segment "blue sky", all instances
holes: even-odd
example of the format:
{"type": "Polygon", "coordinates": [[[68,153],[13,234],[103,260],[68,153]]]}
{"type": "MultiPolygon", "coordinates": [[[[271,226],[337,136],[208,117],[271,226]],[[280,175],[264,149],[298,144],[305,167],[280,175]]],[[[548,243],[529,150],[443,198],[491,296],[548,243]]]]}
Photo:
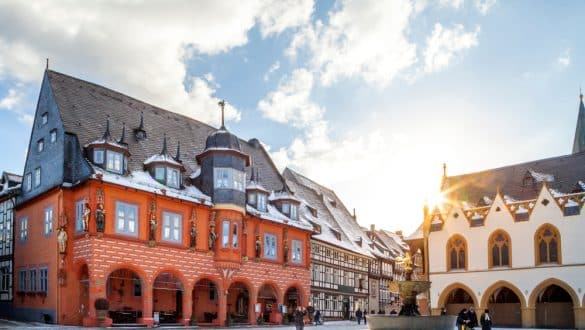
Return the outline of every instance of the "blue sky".
{"type": "Polygon", "coordinates": [[[570,153],[577,114],[579,86],[583,83],[583,1],[532,1],[460,0],[420,1],[328,1],[292,0],[273,3],[269,1],[194,3],[89,3],[73,8],[61,2],[0,3],[0,140],[4,141],[0,169],[21,173],[46,56],[50,58],[52,69],[98,83],[146,101],[215,125],[219,122],[216,100],[225,98],[229,104],[227,127],[243,138],[258,137],[268,147],[279,167],[289,166],[336,190],[349,209],[356,207],[360,223],[409,232],[421,222],[422,203],[437,191],[444,161],[450,175],[570,153]],[[393,212],[379,216],[388,206],[393,212]]]}

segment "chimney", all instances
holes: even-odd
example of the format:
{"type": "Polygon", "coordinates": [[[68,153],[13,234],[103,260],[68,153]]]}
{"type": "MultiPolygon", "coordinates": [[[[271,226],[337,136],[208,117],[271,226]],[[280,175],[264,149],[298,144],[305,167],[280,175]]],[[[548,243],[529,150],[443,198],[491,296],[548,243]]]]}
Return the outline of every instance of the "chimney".
{"type": "Polygon", "coordinates": [[[353,208],[353,213],[352,218],[353,216],[354,221],[357,221],[356,210],[357,209],[353,208]]]}
{"type": "Polygon", "coordinates": [[[373,234],[375,231],[375,224],[371,224],[370,226],[370,230],[373,234]]]}

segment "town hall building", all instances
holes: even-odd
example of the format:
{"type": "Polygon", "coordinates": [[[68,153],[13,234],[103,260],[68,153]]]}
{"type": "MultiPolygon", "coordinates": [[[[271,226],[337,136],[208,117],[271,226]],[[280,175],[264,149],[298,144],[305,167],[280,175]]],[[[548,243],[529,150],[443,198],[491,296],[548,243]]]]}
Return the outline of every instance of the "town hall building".
{"type": "Polygon", "coordinates": [[[585,256],[582,252],[585,233],[585,215],[582,210],[585,199],[585,108],[581,94],[572,154],[450,177],[444,172],[441,189],[445,202],[427,213],[421,228],[425,241],[425,267],[431,282],[430,299],[433,313],[437,315],[443,306],[449,314],[456,314],[463,308],[474,306],[479,311],[489,308],[495,326],[573,328],[585,328],[585,256]]]}

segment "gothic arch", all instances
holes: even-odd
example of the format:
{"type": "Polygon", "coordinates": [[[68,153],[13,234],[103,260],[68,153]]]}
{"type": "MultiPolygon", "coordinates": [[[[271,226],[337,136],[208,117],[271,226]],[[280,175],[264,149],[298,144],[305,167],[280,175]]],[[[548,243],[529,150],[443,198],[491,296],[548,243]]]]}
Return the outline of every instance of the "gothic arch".
{"type": "Polygon", "coordinates": [[[504,254],[502,247],[505,245],[507,249],[507,265],[502,265],[504,267],[512,267],[512,242],[511,237],[508,232],[500,228],[493,231],[490,235],[487,244],[488,262],[489,268],[496,267],[500,267],[500,265],[494,265],[493,254],[494,245],[497,245],[498,257],[500,264],[503,264],[503,260],[504,254]],[[504,240],[501,242],[497,241],[500,239],[504,240]]]}
{"type": "Polygon", "coordinates": [[[453,234],[447,241],[445,246],[446,260],[446,267],[447,271],[455,270],[459,269],[463,270],[468,270],[469,251],[469,247],[466,238],[459,234],[453,234]],[[452,267],[454,261],[456,268],[452,267]],[[463,258],[461,258],[461,254],[463,251],[463,258]],[[453,261],[453,257],[457,258],[453,261]],[[453,251],[456,254],[452,255],[453,251]]]}
{"type": "Polygon", "coordinates": [[[514,285],[509,282],[501,280],[494,283],[485,290],[484,291],[482,296],[481,301],[480,309],[486,309],[489,301],[490,296],[494,293],[494,291],[502,287],[506,287],[515,293],[520,300],[521,308],[526,308],[526,300],[524,295],[521,290],[514,285]]]}
{"type": "Polygon", "coordinates": [[[183,275],[179,270],[173,267],[164,267],[157,269],[153,274],[152,279],[151,277],[150,282],[151,287],[154,286],[154,283],[159,275],[163,273],[170,273],[177,277],[183,286],[183,290],[188,291],[188,290],[192,290],[193,283],[190,283],[183,275]]]}
{"type": "Polygon", "coordinates": [[[437,307],[440,308],[444,306],[446,302],[447,298],[452,291],[457,289],[461,289],[465,291],[469,294],[473,301],[473,303],[477,310],[478,306],[479,308],[479,303],[474,291],[464,284],[457,282],[452,284],[451,284],[442,290],[442,291],[437,302],[437,307]]]}
{"type": "Polygon", "coordinates": [[[551,285],[556,285],[560,287],[566,291],[571,297],[572,301],[574,307],[579,307],[581,306],[579,297],[578,296],[570,285],[563,281],[555,278],[550,278],[539,283],[536,287],[534,287],[529,297],[528,303],[528,307],[532,308],[536,307],[536,302],[540,293],[544,290],[551,285]]]}
{"type": "Polygon", "coordinates": [[[549,223],[545,223],[538,227],[534,234],[534,255],[535,265],[538,265],[542,263],[555,263],[562,264],[562,238],[559,231],[557,227],[549,223]],[[541,255],[539,247],[540,241],[541,238],[546,240],[547,255],[546,259],[549,260],[545,262],[541,262],[540,255],[541,255]],[[550,249],[551,245],[551,239],[554,239],[556,243],[556,261],[551,261],[550,249]],[[546,230],[550,231],[549,232],[550,238],[547,237],[546,230]]]}
{"type": "Polygon", "coordinates": [[[127,269],[133,271],[140,278],[144,285],[149,285],[150,283],[149,278],[144,270],[143,270],[139,267],[129,263],[120,263],[118,264],[114,264],[109,267],[108,268],[105,272],[104,280],[106,280],[114,271],[122,269],[127,269]]]}

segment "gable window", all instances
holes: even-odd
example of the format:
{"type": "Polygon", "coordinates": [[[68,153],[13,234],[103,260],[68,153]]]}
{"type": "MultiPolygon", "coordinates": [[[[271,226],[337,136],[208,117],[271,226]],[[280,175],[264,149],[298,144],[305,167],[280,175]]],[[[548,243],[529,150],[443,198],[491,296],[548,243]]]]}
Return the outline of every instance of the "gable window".
{"type": "Polygon", "coordinates": [[[22,270],[19,270],[19,281],[18,290],[21,292],[26,292],[27,290],[27,272],[28,271],[20,269],[22,270]]]}
{"type": "Polygon", "coordinates": [[[276,235],[268,233],[264,234],[264,257],[270,259],[276,259],[277,257],[277,239],[276,235]]]}
{"type": "Polygon", "coordinates": [[[561,240],[560,235],[558,231],[554,226],[546,224],[544,225],[536,232],[535,237],[536,264],[556,263],[561,264],[561,240]]]}
{"type": "Polygon", "coordinates": [[[266,205],[266,196],[263,194],[258,194],[257,197],[257,209],[260,211],[265,212],[267,208],[266,205]]]}
{"type": "Polygon", "coordinates": [[[462,237],[458,236],[454,236],[448,241],[447,248],[448,270],[466,270],[466,242],[462,237]]]}
{"type": "Polygon", "coordinates": [[[297,205],[291,204],[290,209],[290,218],[293,220],[297,220],[297,205]]]}
{"type": "Polygon", "coordinates": [[[222,223],[222,248],[227,248],[229,245],[230,225],[230,221],[224,220],[222,223]]]}
{"type": "Polygon", "coordinates": [[[41,119],[41,125],[44,125],[48,123],[48,113],[46,112],[42,114],[41,119]]]}
{"type": "Polygon", "coordinates": [[[124,158],[122,154],[117,152],[115,152],[108,150],[107,155],[107,160],[106,169],[113,172],[121,174],[123,173],[123,166],[124,158]]]}
{"type": "Polygon", "coordinates": [[[50,208],[45,209],[44,216],[44,234],[45,236],[49,236],[53,231],[53,208],[49,207],[50,208]]]}
{"type": "Polygon", "coordinates": [[[30,191],[32,188],[32,175],[31,173],[27,173],[25,176],[25,189],[26,191],[30,191]]]}
{"type": "Polygon", "coordinates": [[[44,139],[40,139],[39,141],[38,139],[37,145],[37,149],[39,153],[43,151],[44,149],[44,139]]]}
{"type": "Polygon", "coordinates": [[[137,236],[138,234],[138,209],[136,205],[120,202],[116,202],[116,232],[122,234],[137,236]]]}
{"type": "Polygon", "coordinates": [[[25,241],[27,241],[28,237],[28,218],[25,217],[20,219],[20,240],[24,242],[25,241]]]}
{"type": "Polygon", "coordinates": [[[237,248],[238,246],[238,224],[236,223],[234,223],[232,227],[233,227],[232,234],[232,246],[233,248],[237,248]]]}
{"type": "Polygon", "coordinates": [[[50,131],[50,141],[51,143],[55,143],[57,138],[57,133],[56,129],[54,129],[50,131]]]}
{"type": "Polygon", "coordinates": [[[83,219],[84,207],[85,203],[83,199],[82,200],[78,200],[75,205],[75,232],[79,232],[83,231],[83,219]]]}
{"type": "Polygon", "coordinates": [[[93,162],[96,164],[103,164],[104,162],[104,153],[105,153],[104,149],[94,149],[93,152],[93,162]]]}
{"type": "Polygon", "coordinates": [[[39,269],[39,291],[42,292],[48,292],[48,269],[47,267],[43,267],[39,269]]]}
{"type": "Polygon", "coordinates": [[[490,262],[490,267],[497,267],[510,266],[510,248],[511,244],[509,236],[505,232],[499,231],[491,235],[489,242],[490,246],[490,251],[491,255],[490,262]]]}
{"type": "Polygon", "coordinates": [[[292,240],[292,254],[291,261],[294,263],[301,263],[302,261],[302,241],[298,240],[292,240]]]}
{"type": "Polygon", "coordinates": [[[219,189],[232,189],[240,191],[244,191],[245,183],[245,172],[230,168],[216,167],[218,168],[214,168],[214,188],[219,189]]]}
{"type": "Polygon", "coordinates": [[[29,287],[31,292],[36,292],[37,290],[37,288],[36,269],[30,269],[29,272],[29,279],[30,283],[29,287]]]}
{"type": "Polygon", "coordinates": [[[163,240],[175,242],[181,242],[182,216],[178,214],[167,212],[163,212],[163,240]]]}
{"type": "Polygon", "coordinates": [[[41,184],[41,168],[39,167],[40,168],[36,168],[34,172],[35,174],[35,187],[39,187],[41,184]]]}

